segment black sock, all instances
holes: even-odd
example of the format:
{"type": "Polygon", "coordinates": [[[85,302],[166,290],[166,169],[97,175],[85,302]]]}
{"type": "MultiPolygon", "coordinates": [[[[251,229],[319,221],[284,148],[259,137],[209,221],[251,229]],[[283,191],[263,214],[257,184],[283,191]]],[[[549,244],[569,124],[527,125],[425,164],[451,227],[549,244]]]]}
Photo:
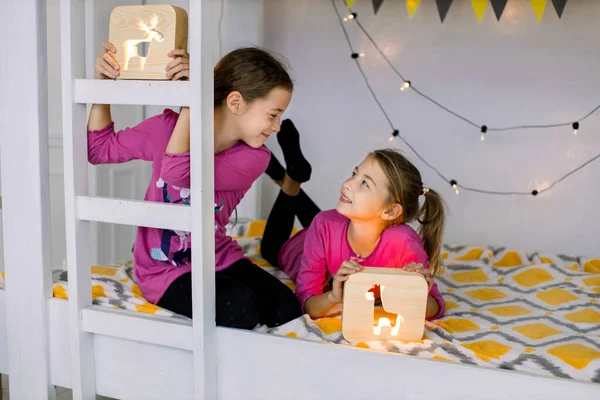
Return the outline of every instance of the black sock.
{"type": "Polygon", "coordinates": [[[277,139],[283,151],[284,158],[286,163],[286,171],[289,177],[298,182],[302,183],[308,181],[310,178],[312,170],[310,163],[305,159],[300,149],[299,134],[291,120],[287,119],[282,122],[280,131],[277,135],[277,139]]]}
{"type": "Polygon", "coordinates": [[[284,168],[277,159],[273,153],[271,153],[270,159],[269,163],[265,172],[269,177],[275,181],[283,181],[285,174],[285,170],[284,168]]]}

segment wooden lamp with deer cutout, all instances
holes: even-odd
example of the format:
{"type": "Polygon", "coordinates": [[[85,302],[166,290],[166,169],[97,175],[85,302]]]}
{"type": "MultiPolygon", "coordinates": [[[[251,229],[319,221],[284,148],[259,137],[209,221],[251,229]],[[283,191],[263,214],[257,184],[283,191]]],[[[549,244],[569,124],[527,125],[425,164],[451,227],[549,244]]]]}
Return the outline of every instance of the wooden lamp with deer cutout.
{"type": "Polygon", "coordinates": [[[146,5],[144,6],[120,6],[113,9],[110,16],[109,40],[118,51],[113,56],[120,67],[118,79],[161,80],[168,80],[165,68],[172,59],[166,55],[173,49],[187,49],[188,25],[187,13],[183,8],[167,5],[146,5]]]}
{"type": "Polygon", "coordinates": [[[352,342],[375,340],[399,340],[406,341],[423,339],[428,290],[428,283],[422,275],[395,268],[381,268],[365,267],[361,272],[351,275],[345,283],[344,288],[342,318],[342,334],[347,341],[352,342]],[[382,307],[376,308],[375,303],[378,293],[381,299],[382,307]]]}

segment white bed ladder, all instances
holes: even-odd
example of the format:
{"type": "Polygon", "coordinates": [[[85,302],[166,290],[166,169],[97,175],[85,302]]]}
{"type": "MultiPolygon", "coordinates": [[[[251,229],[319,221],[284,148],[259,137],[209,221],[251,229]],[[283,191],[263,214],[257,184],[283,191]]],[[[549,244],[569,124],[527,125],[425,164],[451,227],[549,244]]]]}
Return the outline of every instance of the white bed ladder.
{"type": "Polygon", "coordinates": [[[72,386],[74,399],[94,399],[96,391],[94,364],[94,335],[107,335],[192,350],[194,354],[194,399],[216,400],[216,337],[214,295],[214,223],[213,200],[214,193],[213,94],[213,25],[215,0],[190,0],[189,21],[189,45],[191,56],[191,82],[126,81],[92,80],[89,73],[86,79],[86,57],[90,73],[93,69],[94,51],[99,50],[99,43],[93,42],[93,0],[61,0],[61,54],[63,62],[62,74],[67,252],[69,291],[72,386]],[[118,104],[190,106],[191,122],[191,180],[193,205],[189,207],[138,201],[96,198],[89,196],[86,128],[87,124],[86,105],[95,103],[118,104]],[[90,223],[95,221],[121,224],[191,231],[195,239],[192,254],[196,266],[193,278],[193,336],[189,337],[189,329],[180,323],[140,317],[126,312],[114,312],[92,306],[90,260],[90,223]]]}

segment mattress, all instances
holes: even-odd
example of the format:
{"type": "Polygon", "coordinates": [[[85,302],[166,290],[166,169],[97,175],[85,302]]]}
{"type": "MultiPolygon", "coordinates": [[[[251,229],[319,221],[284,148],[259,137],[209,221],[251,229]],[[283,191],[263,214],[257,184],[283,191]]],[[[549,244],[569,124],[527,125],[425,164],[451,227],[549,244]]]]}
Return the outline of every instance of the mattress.
{"type": "MultiPolygon", "coordinates": [[[[405,356],[413,356],[449,362],[512,370],[541,375],[600,383],[600,259],[588,259],[555,254],[525,253],[504,248],[453,246],[446,245],[442,255],[445,265],[435,280],[447,303],[447,311],[443,317],[428,325],[423,340],[409,342],[385,341],[347,342],[341,334],[341,308],[337,307],[323,318],[313,321],[307,315],[277,328],[259,327],[257,331],[278,335],[368,349],[405,356]]],[[[264,229],[264,222],[256,221],[240,225],[235,233],[245,252],[256,263],[262,266],[293,288],[292,282],[281,272],[270,266],[260,255],[260,237],[264,229]]]]}
{"type": "MultiPolygon", "coordinates": [[[[180,319],[185,317],[159,307],[146,301],[134,279],[133,272],[133,264],[131,260],[126,262],[118,262],[110,265],[94,266],[91,267],[93,304],[113,309],[124,309],[136,312],[180,319]]],[[[53,271],[53,295],[55,298],[68,299],[68,275],[67,271],[53,271]]],[[[0,289],[3,289],[5,284],[5,276],[2,272],[0,275],[0,289]]]]}
{"type": "MultiPolygon", "coordinates": [[[[445,245],[442,256],[445,265],[440,271],[436,281],[446,301],[447,311],[443,317],[428,325],[422,340],[408,342],[396,341],[347,342],[341,334],[341,307],[336,307],[322,319],[312,320],[306,315],[277,328],[257,327],[258,332],[395,354],[399,356],[412,356],[449,362],[512,370],[548,376],[600,383],[600,259],[590,259],[553,254],[525,253],[504,248],[453,246],[445,245]]],[[[132,261],[92,267],[92,292],[94,304],[101,306],[175,318],[185,318],[147,302],[143,297],[134,279],[132,261]]],[[[254,262],[279,279],[293,290],[295,285],[286,274],[268,264],[260,255],[260,245],[265,221],[245,221],[237,224],[228,231],[242,247],[245,254],[254,262]]],[[[68,299],[67,271],[58,271],[54,275],[54,297],[68,299]]],[[[0,276],[0,289],[5,285],[3,272],[0,276]]]]}

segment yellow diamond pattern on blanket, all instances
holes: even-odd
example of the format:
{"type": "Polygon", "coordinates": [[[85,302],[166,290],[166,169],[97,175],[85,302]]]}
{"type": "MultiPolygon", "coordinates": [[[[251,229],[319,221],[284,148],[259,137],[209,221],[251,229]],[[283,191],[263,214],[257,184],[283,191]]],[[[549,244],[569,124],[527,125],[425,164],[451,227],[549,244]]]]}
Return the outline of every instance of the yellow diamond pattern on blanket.
{"type": "Polygon", "coordinates": [[[553,288],[548,290],[536,293],[537,298],[543,301],[551,306],[558,306],[578,299],[579,297],[568,291],[563,289],[557,288],[553,288]]]}
{"type": "Polygon", "coordinates": [[[516,331],[530,339],[537,340],[544,339],[551,336],[561,333],[561,331],[547,325],[538,323],[537,323],[518,326],[511,328],[516,331]]]}
{"type": "Polygon", "coordinates": [[[520,285],[528,288],[536,286],[544,283],[553,280],[553,276],[549,273],[543,268],[535,267],[537,268],[530,268],[526,270],[515,275],[513,279],[516,283],[520,285]]]}
{"type": "Polygon", "coordinates": [[[488,308],[488,311],[495,315],[500,316],[508,317],[509,316],[518,316],[530,314],[532,313],[532,311],[521,306],[514,306],[511,305],[507,306],[501,306],[488,308]]]}

